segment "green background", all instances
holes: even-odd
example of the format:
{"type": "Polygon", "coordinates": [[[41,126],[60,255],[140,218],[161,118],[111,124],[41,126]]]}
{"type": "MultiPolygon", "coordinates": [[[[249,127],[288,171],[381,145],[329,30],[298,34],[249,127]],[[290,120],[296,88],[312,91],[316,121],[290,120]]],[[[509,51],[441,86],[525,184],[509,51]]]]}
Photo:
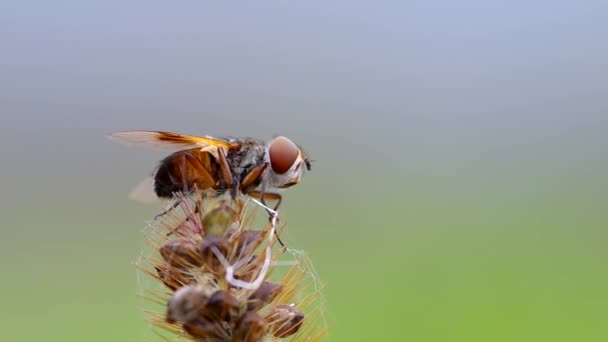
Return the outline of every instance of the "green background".
{"type": "Polygon", "coordinates": [[[293,247],[307,251],[324,283],[331,341],[606,341],[608,337],[607,311],[608,131],[606,5],[599,2],[519,1],[504,3],[483,1],[387,2],[275,2],[228,5],[199,1],[155,1],[26,1],[0,4],[0,114],[1,192],[0,223],[2,341],[140,341],[152,339],[135,295],[143,288],[133,264],[143,249],[142,226],[159,208],[128,201],[127,192],[152,170],[162,153],[127,148],[104,140],[105,132],[133,129],[154,129],[215,136],[253,136],[265,139],[282,133],[303,146],[315,162],[300,184],[287,193],[283,214],[288,226],[283,238],[293,247]]]}

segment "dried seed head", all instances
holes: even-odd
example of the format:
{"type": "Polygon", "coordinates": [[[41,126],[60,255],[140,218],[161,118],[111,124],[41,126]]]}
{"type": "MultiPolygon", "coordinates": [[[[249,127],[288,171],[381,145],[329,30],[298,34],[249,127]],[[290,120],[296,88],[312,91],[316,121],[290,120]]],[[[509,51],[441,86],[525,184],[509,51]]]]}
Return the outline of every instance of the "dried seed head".
{"type": "Polygon", "coordinates": [[[170,323],[180,322],[181,323],[187,322],[194,319],[202,314],[209,299],[211,290],[207,287],[200,285],[194,286],[185,286],[178,289],[171,297],[167,305],[166,321],[170,323]]]}
{"type": "Polygon", "coordinates": [[[262,338],[265,334],[266,323],[264,319],[260,316],[254,312],[249,311],[240,319],[236,325],[234,332],[234,341],[251,342],[257,342],[262,340],[262,338]]]}
{"type": "Polygon", "coordinates": [[[239,316],[241,309],[239,301],[231,294],[227,291],[221,290],[217,290],[208,300],[205,309],[205,315],[213,319],[227,322],[239,316]]]}
{"type": "Polygon", "coordinates": [[[284,338],[295,334],[303,324],[304,316],[294,305],[278,305],[269,312],[265,319],[269,326],[270,331],[275,337],[284,338]]]}
{"type": "Polygon", "coordinates": [[[201,225],[205,236],[214,235],[223,235],[231,228],[238,223],[238,215],[234,209],[227,205],[223,204],[209,211],[203,218],[201,225]]]}
{"type": "Polygon", "coordinates": [[[251,311],[256,311],[266,305],[274,299],[283,289],[283,285],[274,283],[268,281],[264,281],[258,289],[250,296],[248,300],[247,309],[251,311]]]}
{"type": "Polygon", "coordinates": [[[183,324],[183,330],[196,339],[196,341],[217,342],[231,341],[231,332],[230,327],[223,322],[212,321],[202,315],[183,324]]]}
{"type": "Polygon", "coordinates": [[[166,303],[165,313],[150,311],[148,317],[157,327],[188,341],[199,342],[232,342],[236,341],[277,342],[285,338],[292,342],[304,341],[313,342],[320,341],[324,331],[325,323],[321,311],[314,308],[323,301],[319,299],[320,287],[309,260],[302,252],[291,250],[279,255],[273,238],[277,228],[277,217],[263,217],[265,224],[258,222],[257,213],[269,213],[256,207],[264,205],[253,201],[216,200],[194,194],[192,198],[181,197],[178,210],[174,209],[157,221],[150,231],[149,240],[154,249],[153,254],[140,259],[143,265],[138,267],[168,288],[174,294],[155,290],[145,296],[155,303],[166,303]],[[272,270],[283,265],[290,265],[286,274],[279,276],[272,270]],[[246,203],[256,206],[250,210],[246,203]],[[291,305],[278,304],[296,303],[291,305]]]}
{"type": "Polygon", "coordinates": [[[190,273],[187,269],[183,269],[171,266],[168,264],[161,264],[154,267],[161,281],[170,289],[174,291],[183,286],[192,284],[197,283],[195,279],[190,273]]]}
{"type": "Polygon", "coordinates": [[[177,267],[183,267],[200,266],[202,262],[200,257],[200,253],[196,244],[188,240],[182,239],[176,239],[166,242],[160,249],[160,253],[164,260],[171,265],[177,267]]]}
{"type": "Polygon", "coordinates": [[[214,252],[214,249],[225,257],[228,253],[229,249],[229,245],[227,241],[224,237],[218,236],[208,236],[202,243],[200,249],[201,256],[203,264],[208,270],[217,275],[221,275],[224,274],[225,270],[223,265],[214,252]]]}

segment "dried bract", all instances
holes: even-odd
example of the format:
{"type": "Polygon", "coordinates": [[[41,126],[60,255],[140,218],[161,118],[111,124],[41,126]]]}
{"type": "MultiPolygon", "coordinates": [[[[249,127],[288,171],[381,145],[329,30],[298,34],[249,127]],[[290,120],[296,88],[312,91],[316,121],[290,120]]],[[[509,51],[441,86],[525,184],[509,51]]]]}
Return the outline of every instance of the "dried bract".
{"type": "Polygon", "coordinates": [[[205,310],[205,314],[209,317],[211,317],[217,320],[229,322],[239,316],[241,309],[239,301],[231,294],[227,291],[222,290],[218,290],[210,297],[207,303],[205,310]]]}
{"type": "Polygon", "coordinates": [[[225,237],[221,236],[210,236],[203,241],[200,250],[202,260],[205,267],[211,272],[216,275],[221,275],[225,273],[225,269],[221,261],[218,257],[218,253],[224,256],[228,255],[229,247],[230,247],[225,237]]]}
{"type": "Polygon", "coordinates": [[[191,275],[187,269],[180,268],[171,266],[168,264],[159,264],[158,266],[154,266],[160,280],[170,289],[174,291],[181,287],[185,285],[193,284],[196,282],[195,278],[191,275]]]}
{"type": "Polygon", "coordinates": [[[266,232],[257,230],[242,230],[236,234],[235,241],[236,244],[235,249],[235,254],[236,258],[251,255],[260,245],[265,238],[266,232]]]}
{"type": "Polygon", "coordinates": [[[175,239],[169,241],[160,248],[160,254],[166,262],[173,266],[178,267],[201,266],[202,262],[199,250],[196,244],[190,241],[182,239],[175,239]]]}
{"type": "Polygon", "coordinates": [[[201,316],[189,321],[183,325],[183,330],[196,339],[196,341],[202,341],[209,342],[213,341],[222,342],[228,342],[232,341],[230,327],[223,323],[211,320],[203,316],[201,316]]]}
{"type": "Polygon", "coordinates": [[[166,318],[167,322],[172,323],[184,323],[192,320],[202,315],[204,312],[210,297],[209,288],[201,285],[197,285],[195,286],[185,286],[178,289],[172,296],[168,302],[166,318]]]}
{"type": "Polygon", "coordinates": [[[236,211],[232,208],[226,204],[222,204],[208,212],[204,217],[201,223],[202,230],[206,236],[213,235],[223,235],[231,228],[238,224],[238,215],[236,211]]]}
{"type": "Polygon", "coordinates": [[[283,285],[265,281],[261,285],[248,299],[247,310],[255,311],[270,303],[279,293],[283,289],[283,285]]]}
{"type": "Polygon", "coordinates": [[[248,312],[237,322],[234,335],[234,341],[251,342],[256,342],[261,340],[266,333],[266,323],[264,319],[256,313],[252,311],[248,312]]]}
{"type": "Polygon", "coordinates": [[[293,335],[299,330],[303,323],[304,319],[304,315],[293,305],[279,305],[271,310],[269,314],[266,317],[266,321],[268,322],[271,333],[276,337],[283,338],[293,335]]]}

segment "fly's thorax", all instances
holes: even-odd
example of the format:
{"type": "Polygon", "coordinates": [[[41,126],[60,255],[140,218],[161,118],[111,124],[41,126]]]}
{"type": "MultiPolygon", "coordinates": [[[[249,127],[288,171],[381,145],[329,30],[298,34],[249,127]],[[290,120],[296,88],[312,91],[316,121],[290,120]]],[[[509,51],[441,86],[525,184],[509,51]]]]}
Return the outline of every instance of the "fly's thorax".
{"type": "Polygon", "coordinates": [[[241,179],[255,167],[264,162],[265,157],[265,146],[263,142],[255,139],[249,139],[244,139],[237,141],[241,146],[237,149],[228,150],[226,157],[228,163],[233,174],[234,175],[238,175],[241,179]]]}

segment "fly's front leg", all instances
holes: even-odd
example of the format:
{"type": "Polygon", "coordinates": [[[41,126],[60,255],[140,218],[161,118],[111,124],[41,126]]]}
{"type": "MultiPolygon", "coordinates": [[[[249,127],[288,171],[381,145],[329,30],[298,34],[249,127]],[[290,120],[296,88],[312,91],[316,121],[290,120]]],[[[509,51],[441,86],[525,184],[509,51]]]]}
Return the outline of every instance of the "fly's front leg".
{"type": "Polygon", "coordinates": [[[263,163],[253,168],[242,180],[240,184],[240,189],[247,193],[250,186],[254,185],[256,181],[260,180],[262,176],[268,165],[268,163],[263,163]]]}
{"type": "MultiPolygon", "coordinates": [[[[275,193],[267,193],[259,191],[252,191],[248,193],[248,195],[256,198],[259,198],[262,203],[267,207],[266,200],[276,200],[277,202],[273,209],[274,212],[267,211],[269,215],[269,219],[271,223],[275,215],[278,215],[277,212],[279,208],[282,201],[282,195],[275,193]]],[[[278,232],[275,228],[274,232],[277,239],[282,248],[286,248],[286,245],[283,243],[278,234],[278,232]]],[[[278,222],[278,217],[276,217],[276,222],[278,222]]]]}
{"type": "Polygon", "coordinates": [[[267,206],[265,199],[274,199],[278,201],[274,209],[276,212],[280,205],[282,197],[278,194],[274,193],[266,193],[266,186],[267,182],[262,179],[263,173],[269,164],[268,163],[264,163],[259,165],[254,168],[246,175],[241,183],[241,187],[248,195],[259,198],[264,205],[267,206]],[[260,180],[259,184],[261,184],[260,191],[254,190],[248,192],[248,188],[255,183],[253,182],[260,180]]]}

